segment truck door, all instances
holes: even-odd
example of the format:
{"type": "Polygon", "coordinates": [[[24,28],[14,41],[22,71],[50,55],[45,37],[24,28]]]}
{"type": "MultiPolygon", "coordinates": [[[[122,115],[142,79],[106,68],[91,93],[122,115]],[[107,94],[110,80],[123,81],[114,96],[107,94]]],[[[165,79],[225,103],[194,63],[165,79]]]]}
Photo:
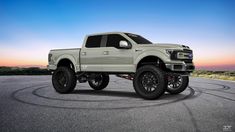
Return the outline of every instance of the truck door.
{"type": "Polygon", "coordinates": [[[81,50],[80,56],[81,70],[84,71],[98,71],[98,72],[103,70],[103,64],[101,63],[103,58],[102,55],[103,55],[103,51],[101,47],[102,37],[102,35],[97,35],[93,36],[89,36],[87,39],[85,46],[81,50]]]}
{"type": "MultiPolygon", "coordinates": [[[[111,34],[106,36],[107,37],[106,39],[105,48],[101,48],[102,52],[102,57],[100,62],[102,62],[103,66],[103,71],[112,72],[133,72],[134,68],[133,59],[133,51],[130,47],[130,49],[123,49],[119,47],[119,42],[124,40],[125,41],[126,41],[130,44],[126,38],[119,34],[111,34]]],[[[104,37],[105,39],[105,36],[104,37]]]]}

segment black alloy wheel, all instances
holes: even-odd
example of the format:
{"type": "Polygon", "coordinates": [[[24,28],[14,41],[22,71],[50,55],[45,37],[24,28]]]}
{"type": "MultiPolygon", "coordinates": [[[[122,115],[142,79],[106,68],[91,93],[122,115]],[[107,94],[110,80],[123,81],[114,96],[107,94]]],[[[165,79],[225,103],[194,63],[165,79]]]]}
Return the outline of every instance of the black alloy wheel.
{"type": "Polygon", "coordinates": [[[187,88],[189,81],[189,77],[187,76],[183,76],[179,75],[169,74],[167,77],[167,86],[166,91],[172,94],[178,94],[182,92],[187,88]]]}
{"type": "Polygon", "coordinates": [[[142,98],[147,99],[154,99],[158,98],[165,92],[166,82],[164,78],[164,71],[163,71],[159,68],[155,66],[151,65],[147,65],[140,67],[137,71],[134,77],[133,84],[135,90],[137,94],[141,96],[142,98]]]}
{"type": "Polygon", "coordinates": [[[101,90],[107,87],[107,86],[109,82],[109,75],[105,74],[99,74],[95,75],[95,78],[88,81],[89,84],[91,88],[93,88],[95,90],[101,90]]]}

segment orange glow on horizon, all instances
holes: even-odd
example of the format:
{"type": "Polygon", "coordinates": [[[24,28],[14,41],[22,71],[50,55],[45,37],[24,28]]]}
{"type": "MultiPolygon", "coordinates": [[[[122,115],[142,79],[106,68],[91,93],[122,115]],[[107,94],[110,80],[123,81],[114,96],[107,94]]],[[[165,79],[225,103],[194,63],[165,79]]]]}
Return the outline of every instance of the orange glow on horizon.
{"type": "Polygon", "coordinates": [[[47,62],[44,60],[30,60],[16,59],[4,59],[2,60],[1,58],[0,65],[1,66],[28,66],[32,65],[45,66],[47,65],[47,62]]]}
{"type": "Polygon", "coordinates": [[[197,66],[218,66],[231,65],[235,65],[235,59],[233,58],[219,58],[215,59],[209,58],[210,59],[206,58],[202,58],[204,59],[198,59],[194,61],[194,64],[197,66]]]}

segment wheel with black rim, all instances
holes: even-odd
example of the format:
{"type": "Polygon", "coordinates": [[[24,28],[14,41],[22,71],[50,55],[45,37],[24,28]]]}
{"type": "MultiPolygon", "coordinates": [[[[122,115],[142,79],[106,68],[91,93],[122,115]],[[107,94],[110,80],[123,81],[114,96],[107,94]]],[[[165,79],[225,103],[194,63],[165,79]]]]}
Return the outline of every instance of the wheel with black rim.
{"type": "Polygon", "coordinates": [[[187,88],[189,81],[189,77],[187,76],[176,75],[172,74],[171,76],[171,74],[167,76],[167,86],[166,91],[172,94],[178,94],[182,92],[187,88]]]}
{"type": "Polygon", "coordinates": [[[94,78],[88,81],[89,84],[91,88],[93,88],[95,90],[101,90],[107,87],[107,86],[109,82],[109,75],[105,74],[96,74],[94,78]]]}
{"type": "Polygon", "coordinates": [[[52,76],[52,82],[53,86],[57,92],[62,93],[69,93],[73,91],[76,85],[76,81],[77,82],[75,73],[71,68],[65,67],[58,67],[54,72],[52,76]]]}
{"type": "Polygon", "coordinates": [[[164,78],[164,72],[159,68],[155,66],[149,65],[145,65],[147,66],[143,66],[138,69],[134,77],[133,84],[135,90],[137,94],[141,96],[142,98],[147,99],[156,99],[158,98],[165,92],[166,82],[164,78]]]}

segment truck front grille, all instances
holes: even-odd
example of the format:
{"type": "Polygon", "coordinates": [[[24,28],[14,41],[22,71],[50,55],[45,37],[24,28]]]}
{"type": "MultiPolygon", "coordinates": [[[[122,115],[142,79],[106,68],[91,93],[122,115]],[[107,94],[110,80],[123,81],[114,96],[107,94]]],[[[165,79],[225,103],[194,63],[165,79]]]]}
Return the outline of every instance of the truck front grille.
{"type": "Polygon", "coordinates": [[[187,53],[192,53],[192,50],[186,49],[182,50],[187,53]]]}
{"type": "MultiPolygon", "coordinates": [[[[182,52],[192,54],[192,50],[186,49],[182,50],[184,51],[180,50],[182,51],[173,51],[171,55],[171,59],[174,60],[181,60],[185,62],[186,63],[192,63],[192,59],[177,59],[177,56],[178,52],[182,52]]],[[[192,58],[188,55],[184,57],[190,58],[192,58]]]]}

